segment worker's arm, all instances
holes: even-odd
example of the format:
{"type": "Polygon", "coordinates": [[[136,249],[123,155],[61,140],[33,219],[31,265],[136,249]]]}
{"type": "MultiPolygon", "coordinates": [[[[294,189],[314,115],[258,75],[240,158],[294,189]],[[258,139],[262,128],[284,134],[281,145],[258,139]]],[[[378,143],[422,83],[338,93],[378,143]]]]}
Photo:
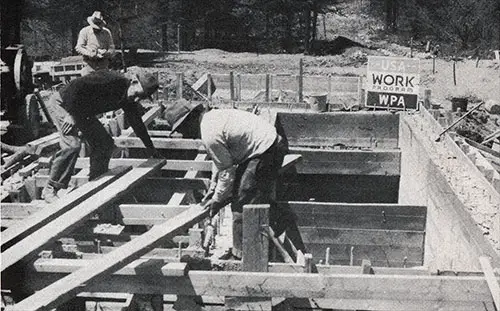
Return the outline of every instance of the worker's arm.
{"type": "MultiPolygon", "coordinates": [[[[224,206],[229,203],[231,198],[236,168],[233,164],[231,156],[229,151],[225,144],[219,139],[216,137],[212,140],[206,141],[206,148],[214,163],[217,169],[212,172],[216,177],[216,184],[212,198],[204,204],[205,208],[209,208],[211,212],[211,216],[213,216],[224,206]]],[[[214,175],[212,177],[214,180],[214,175]]]]}
{"type": "Polygon", "coordinates": [[[87,43],[88,43],[87,35],[87,31],[84,27],[80,32],[78,38],[77,43],[75,47],[76,52],[84,56],[92,57],[92,58],[97,56],[98,52],[96,49],[88,47],[87,43]]]}
{"type": "Polygon", "coordinates": [[[139,103],[128,103],[123,109],[126,117],[129,123],[133,129],[135,134],[141,139],[147,149],[148,155],[154,157],[161,157],[157,150],[155,148],[149,135],[146,127],[142,120],[141,115],[138,108],[139,103]]]}

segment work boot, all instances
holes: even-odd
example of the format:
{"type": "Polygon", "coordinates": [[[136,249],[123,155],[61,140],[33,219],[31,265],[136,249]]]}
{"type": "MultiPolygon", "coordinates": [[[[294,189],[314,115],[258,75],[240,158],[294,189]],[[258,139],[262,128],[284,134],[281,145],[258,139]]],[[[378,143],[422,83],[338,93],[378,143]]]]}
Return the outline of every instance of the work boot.
{"type": "Polygon", "coordinates": [[[46,203],[53,203],[59,199],[59,198],[57,195],[57,189],[52,186],[53,185],[47,184],[45,188],[44,188],[42,192],[41,197],[46,203]]]}

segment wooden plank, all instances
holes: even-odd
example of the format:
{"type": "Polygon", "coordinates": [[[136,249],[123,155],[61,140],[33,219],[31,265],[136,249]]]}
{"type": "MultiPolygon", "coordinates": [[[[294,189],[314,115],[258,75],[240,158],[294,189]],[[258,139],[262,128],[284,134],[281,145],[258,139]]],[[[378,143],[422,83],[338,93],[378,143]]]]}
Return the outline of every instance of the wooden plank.
{"type": "Polygon", "coordinates": [[[133,169],[122,176],[117,180],[113,182],[112,186],[106,188],[107,190],[91,196],[82,202],[77,206],[61,215],[44,226],[38,229],[37,234],[31,234],[2,253],[2,272],[6,269],[24,258],[37,254],[44,245],[61,237],[69,232],[91,217],[91,215],[106,205],[115,201],[121,196],[125,194],[151,174],[158,170],[166,162],[163,160],[151,159],[142,165],[133,169]]]}
{"type": "Polygon", "coordinates": [[[482,269],[484,273],[485,277],[487,283],[497,310],[500,308],[500,287],[499,283],[497,279],[495,279],[495,275],[489,258],[484,256],[480,256],[479,259],[482,269]]]}
{"type": "Polygon", "coordinates": [[[356,114],[334,113],[323,114],[313,113],[300,113],[278,112],[278,122],[282,127],[284,135],[288,140],[290,147],[307,145],[313,143],[318,147],[318,142],[326,146],[332,146],[336,144],[343,144],[347,146],[353,146],[371,148],[380,148],[389,149],[398,148],[399,130],[399,115],[388,113],[358,112],[356,114]]]}
{"type": "Polygon", "coordinates": [[[1,233],[1,246],[2,252],[15,243],[26,237],[58,217],[59,216],[73,208],[95,194],[126,173],[130,168],[119,167],[109,171],[99,178],[69,193],[54,203],[29,217],[22,222],[9,228],[1,233]]]}
{"type": "Polygon", "coordinates": [[[407,216],[384,214],[380,214],[376,215],[372,214],[356,214],[355,212],[349,213],[312,213],[305,211],[303,212],[296,212],[295,214],[298,220],[298,225],[303,226],[311,226],[333,228],[371,229],[405,230],[425,231],[426,218],[417,216],[407,216]]]}
{"type": "Polygon", "coordinates": [[[2,202],[0,211],[2,220],[10,218],[17,219],[22,219],[32,215],[37,212],[43,209],[47,204],[43,203],[6,203],[2,202]]]}
{"type": "Polygon", "coordinates": [[[152,204],[121,204],[118,208],[118,221],[121,217],[121,223],[125,225],[150,225],[159,224],[187,210],[189,207],[188,205],[152,204]]]}
{"type": "Polygon", "coordinates": [[[337,244],[344,245],[374,245],[397,246],[401,246],[417,248],[422,246],[422,244],[424,237],[424,233],[420,231],[389,230],[369,229],[351,229],[345,228],[341,229],[333,228],[301,227],[299,225],[299,230],[302,236],[304,243],[327,244],[333,245],[337,244]]]}
{"type": "Polygon", "coordinates": [[[208,210],[201,209],[199,206],[194,206],[187,211],[165,222],[164,224],[154,227],[139,237],[122,246],[119,250],[109,253],[102,258],[94,261],[92,265],[81,269],[67,276],[23,300],[14,306],[12,310],[49,310],[70,299],[83,289],[80,284],[92,283],[99,283],[98,280],[105,278],[107,274],[111,273],[126,265],[142,255],[146,253],[164,240],[173,237],[181,231],[208,216],[208,210]]]}
{"type": "MultiPolygon", "coordinates": [[[[258,272],[215,271],[190,271],[186,277],[146,277],[142,275],[121,275],[113,274],[98,282],[87,282],[83,290],[91,292],[120,292],[151,293],[181,295],[269,297],[298,298],[314,298],[348,300],[389,301],[395,305],[410,300],[426,303],[433,302],[439,306],[446,303],[469,303],[480,302],[488,305],[494,303],[486,281],[483,276],[435,276],[413,275],[381,275],[339,274],[329,275],[309,273],[282,273],[258,272]]],[[[43,284],[44,279],[38,276],[32,280],[39,283],[38,288],[43,284]]],[[[85,266],[74,273],[88,269],[85,266]]],[[[12,310],[29,310],[33,308],[19,309],[12,310]]],[[[25,305],[26,300],[21,302],[25,305]]]]}
{"type": "MultiPolygon", "coordinates": [[[[197,150],[201,151],[205,150],[201,140],[197,139],[173,138],[157,138],[153,137],[151,139],[156,149],[174,149],[193,150],[197,150]]],[[[134,137],[121,137],[114,137],[114,142],[117,147],[124,148],[144,148],[144,144],[142,142],[140,138],[134,137]]]]}
{"type": "MultiPolygon", "coordinates": [[[[158,177],[152,177],[147,179],[146,184],[153,185],[157,187],[164,187],[167,189],[181,189],[191,190],[204,189],[208,189],[210,181],[210,179],[204,178],[192,178],[158,177]]],[[[38,188],[45,185],[49,179],[48,175],[37,174],[35,177],[35,183],[38,188]]],[[[82,185],[88,182],[88,176],[75,176],[77,175],[71,177],[71,183],[74,183],[78,185],[82,185]]]]}
{"type": "Polygon", "coordinates": [[[243,255],[243,271],[267,271],[267,269],[269,258],[268,250],[269,246],[269,240],[267,236],[266,229],[269,225],[269,205],[245,205],[243,208],[243,243],[242,247],[243,255]]]}
{"type": "MultiPolygon", "coordinates": [[[[369,151],[343,150],[332,150],[291,147],[289,151],[303,155],[303,161],[296,165],[298,174],[326,174],[349,175],[371,175],[394,176],[400,176],[401,151],[390,151],[377,150],[369,151]]],[[[322,145],[321,141],[316,141],[312,144],[317,147],[322,145]]]]}
{"type": "Polygon", "coordinates": [[[314,259],[314,263],[319,263],[320,259],[325,263],[325,257],[326,249],[330,248],[329,263],[337,265],[351,265],[360,265],[363,259],[369,259],[374,266],[385,267],[408,267],[423,266],[423,261],[424,251],[423,247],[412,247],[393,245],[364,245],[334,244],[306,243],[305,248],[312,254],[314,259]]]}
{"type": "MultiPolygon", "coordinates": [[[[185,171],[211,171],[213,163],[212,161],[203,160],[188,160],[168,159],[165,164],[162,168],[162,170],[185,171]]],[[[119,166],[131,166],[135,167],[138,166],[146,161],[146,159],[120,158],[112,159],[110,161],[109,167],[112,168],[119,166]]],[[[90,161],[88,157],[81,158],[81,157],[77,159],[77,161],[75,168],[77,169],[90,168],[90,161]]],[[[50,160],[49,158],[41,158],[37,161],[43,166],[48,167],[50,160]]]]}
{"type": "Polygon", "coordinates": [[[298,213],[323,214],[339,215],[344,214],[360,214],[365,213],[369,215],[382,215],[384,212],[388,217],[389,215],[396,216],[403,216],[426,217],[426,212],[427,210],[425,206],[384,203],[345,203],[323,202],[282,202],[277,203],[292,210],[293,212],[298,213]]]}

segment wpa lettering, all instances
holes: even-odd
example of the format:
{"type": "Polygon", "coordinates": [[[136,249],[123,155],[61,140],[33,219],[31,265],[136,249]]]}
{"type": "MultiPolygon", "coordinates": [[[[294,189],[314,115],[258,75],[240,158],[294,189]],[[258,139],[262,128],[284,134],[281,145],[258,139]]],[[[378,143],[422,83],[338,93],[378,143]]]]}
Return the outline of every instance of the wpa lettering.
{"type": "Polygon", "coordinates": [[[379,94],[379,105],[382,106],[396,107],[400,107],[404,108],[405,106],[405,101],[404,96],[391,95],[387,94],[379,94]]]}
{"type": "Polygon", "coordinates": [[[398,86],[406,88],[414,88],[413,80],[416,76],[410,76],[412,77],[407,76],[397,75],[388,75],[380,73],[372,73],[372,80],[373,84],[383,85],[390,86],[398,86]]]}

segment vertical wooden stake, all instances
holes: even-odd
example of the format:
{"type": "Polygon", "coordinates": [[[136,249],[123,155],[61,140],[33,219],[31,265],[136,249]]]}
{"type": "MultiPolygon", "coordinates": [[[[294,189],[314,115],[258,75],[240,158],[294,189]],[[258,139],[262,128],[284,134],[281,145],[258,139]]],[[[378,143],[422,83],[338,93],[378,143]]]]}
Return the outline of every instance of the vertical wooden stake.
{"type": "Polygon", "coordinates": [[[298,95],[299,103],[303,101],[303,60],[301,57],[299,64],[299,73],[298,90],[298,95]]]}
{"type": "Polygon", "coordinates": [[[177,51],[180,55],[181,46],[180,37],[180,26],[181,28],[180,24],[177,24],[177,41],[178,45],[177,47],[177,51]]]}
{"type": "Polygon", "coordinates": [[[313,258],[312,254],[308,253],[304,254],[305,261],[305,265],[306,273],[312,273],[313,259],[313,258]]]}
{"type": "Polygon", "coordinates": [[[436,59],[435,61],[436,57],[434,57],[436,56],[432,57],[432,65],[433,63],[432,69],[432,73],[435,74],[435,67],[436,59]]]}
{"type": "Polygon", "coordinates": [[[242,265],[243,271],[262,272],[268,272],[269,244],[269,238],[268,238],[264,228],[269,226],[269,205],[246,205],[243,209],[243,243],[242,248],[243,254],[242,265]]]}
{"type": "Polygon", "coordinates": [[[210,102],[212,99],[212,78],[210,73],[207,73],[207,93],[208,91],[207,95],[210,102]]]}
{"type": "MultiPolygon", "coordinates": [[[[156,101],[159,99],[159,93],[158,91],[159,90],[155,91],[155,97],[154,97],[156,101]]],[[[154,74],[154,75],[157,80],[158,82],[159,80],[159,73],[157,70],[154,74]]]]}
{"type": "Polygon", "coordinates": [[[425,89],[424,92],[424,107],[428,109],[430,109],[431,105],[431,90],[429,89],[425,89]]]}
{"type": "Polygon", "coordinates": [[[410,58],[413,58],[413,37],[411,37],[410,40],[410,58]]]}
{"type": "Polygon", "coordinates": [[[350,266],[353,266],[354,264],[354,246],[351,246],[350,249],[350,266]]]}
{"type": "Polygon", "coordinates": [[[270,75],[268,74],[266,74],[266,79],[265,84],[266,82],[265,89],[265,100],[266,102],[270,102],[270,75]]]}
{"type": "Polygon", "coordinates": [[[329,265],[330,253],[330,247],[327,247],[325,253],[325,265],[329,265]]]}
{"type": "Polygon", "coordinates": [[[230,72],[229,73],[229,81],[230,87],[229,85],[230,91],[230,97],[231,101],[233,101],[235,100],[234,83],[234,75],[232,71],[230,72]]]}
{"type": "Polygon", "coordinates": [[[241,101],[241,75],[238,73],[236,76],[236,100],[241,101]]]}
{"type": "Polygon", "coordinates": [[[456,60],[453,60],[453,81],[455,86],[457,85],[456,78],[456,60]]]}
{"type": "Polygon", "coordinates": [[[176,98],[179,99],[181,99],[183,96],[183,74],[182,72],[178,72],[177,74],[176,72],[177,84],[177,94],[176,98]]]}

